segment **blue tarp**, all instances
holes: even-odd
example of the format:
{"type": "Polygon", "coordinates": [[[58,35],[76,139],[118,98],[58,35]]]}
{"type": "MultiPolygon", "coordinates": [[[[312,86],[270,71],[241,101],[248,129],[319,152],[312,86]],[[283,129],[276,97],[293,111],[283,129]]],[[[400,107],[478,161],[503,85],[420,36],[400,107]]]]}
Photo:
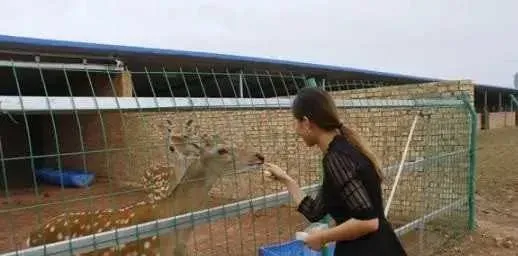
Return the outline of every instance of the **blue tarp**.
{"type": "Polygon", "coordinates": [[[57,185],[67,187],[86,187],[92,184],[94,180],[95,176],[94,174],[85,170],[69,169],[62,169],[62,170],[51,168],[42,168],[36,170],[36,178],[41,182],[53,185],[57,185]]]}

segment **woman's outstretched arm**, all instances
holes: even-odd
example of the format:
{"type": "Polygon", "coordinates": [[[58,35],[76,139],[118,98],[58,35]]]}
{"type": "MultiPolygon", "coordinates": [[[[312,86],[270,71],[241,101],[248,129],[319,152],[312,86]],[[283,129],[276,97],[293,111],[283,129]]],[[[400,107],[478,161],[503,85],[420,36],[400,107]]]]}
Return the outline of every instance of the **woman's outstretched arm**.
{"type": "Polygon", "coordinates": [[[297,182],[279,167],[276,165],[269,163],[264,164],[275,177],[277,179],[286,185],[287,189],[293,200],[297,206],[297,210],[307,218],[310,222],[314,222],[318,221],[323,218],[326,214],[324,204],[322,198],[322,194],[320,189],[315,199],[305,194],[301,189],[297,182]]]}

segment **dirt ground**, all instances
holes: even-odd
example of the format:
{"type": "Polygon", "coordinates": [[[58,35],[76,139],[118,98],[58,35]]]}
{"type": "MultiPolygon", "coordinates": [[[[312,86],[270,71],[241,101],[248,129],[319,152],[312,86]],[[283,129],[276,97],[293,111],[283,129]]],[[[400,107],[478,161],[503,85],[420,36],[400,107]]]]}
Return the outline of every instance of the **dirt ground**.
{"type": "Polygon", "coordinates": [[[466,236],[463,240],[437,254],[441,256],[460,255],[484,256],[493,255],[518,256],[518,128],[505,128],[486,131],[479,131],[479,138],[477,148],[477,183],[476,187],[477,221],[477,230],[470,235],[466,236]]]}

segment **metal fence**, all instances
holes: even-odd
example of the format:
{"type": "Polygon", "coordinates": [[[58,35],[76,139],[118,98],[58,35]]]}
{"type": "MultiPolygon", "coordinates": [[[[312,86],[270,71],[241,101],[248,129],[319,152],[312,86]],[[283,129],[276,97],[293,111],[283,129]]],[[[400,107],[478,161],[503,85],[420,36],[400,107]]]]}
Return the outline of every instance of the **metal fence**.
{"type": "Polygon", "coordinates": [[[283,186],[267,178],[253,164],[258,154],[288,170],[308,192],[316,192],[320,183],[320,153],[303,145],[293,131],[290,106],[293,95],[303,86],[321,86],[330,92],[336,101],[342,119],[362,135],[382,160],[385,179],[383,186],[386,201],[397,177],[398,184],[391,200],[389,218],[408,251],[416,255],[432,254],[446,242],[466,233],[474,224],[474,150],[476,138],[476,115],[473,109],[471,84],[457,81],[418,85],[387,85],[382,83],[355,81],[314,81],[302,74],[259,72],[244,72],[151,69],[134,71],[53,65],[19,65],[12,61],[4,64],[3,90],[0,99],[1,120],[0,139],[3,203],[0,207],[0,252],[9,255],[95,255],[125,255],[130,252],[150,253],[159,248],[164,256],[174,247],[177,253],[189,252],[193,255],[257,255],[258,247],[290,240],[309,223],[297,212],[283,186]],[[414,118],[417,120],[405,161],[401,160],[414,118]]]}
{"type": "Polygon", "coordinates": [[[518,102],[517,98],[513,95],[511,95],[513,94],[509,95],[511,103],[510,106],[511,111],[512,113],[514,109],[518,109],[518,102]]]}

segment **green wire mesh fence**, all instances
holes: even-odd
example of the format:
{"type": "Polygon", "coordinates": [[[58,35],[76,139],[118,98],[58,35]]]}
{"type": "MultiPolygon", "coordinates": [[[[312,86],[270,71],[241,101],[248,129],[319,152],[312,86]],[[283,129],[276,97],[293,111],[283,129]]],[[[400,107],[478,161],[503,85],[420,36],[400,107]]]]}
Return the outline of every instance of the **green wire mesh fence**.
{"type": "Polygon", "coordinates": [[[305,86],[321,86],[331,93],[339,107],[342,119],[362,135],[381,159],[384,167],[384,195],[386,200],[392,189],[413,120],[418,117],[409,148],[390,207],[389,219],[409,252],[414,255],[432,254],[445,243],[468,232],[474,221],[474,148],[476,124],[472,106],[473,85],[468,82],[456,81],[414,85],[389,85],[381,83],[356,81],[314,81],[301,74],[260,72],[239,73],[226,71],[146,69],[139,71],[56,67],[18,67],[13,63],[2,69],[4,88],[0,97],[1,121],[0,137],[2,201],[0,208],[0,252],[4,255],[121,255],[132,252],[151,256],[160,251],[162,255],[257,255],[258,247],[294,239],[295,233],[309,224],[296,210],[283,186],[265,177],[257,164],[264,160],[279,164],[295,177],[308,193],[316,192],[320,183],[320,152],[306,148],[293,131],[290,103],[297,90],[305,86]]]}

